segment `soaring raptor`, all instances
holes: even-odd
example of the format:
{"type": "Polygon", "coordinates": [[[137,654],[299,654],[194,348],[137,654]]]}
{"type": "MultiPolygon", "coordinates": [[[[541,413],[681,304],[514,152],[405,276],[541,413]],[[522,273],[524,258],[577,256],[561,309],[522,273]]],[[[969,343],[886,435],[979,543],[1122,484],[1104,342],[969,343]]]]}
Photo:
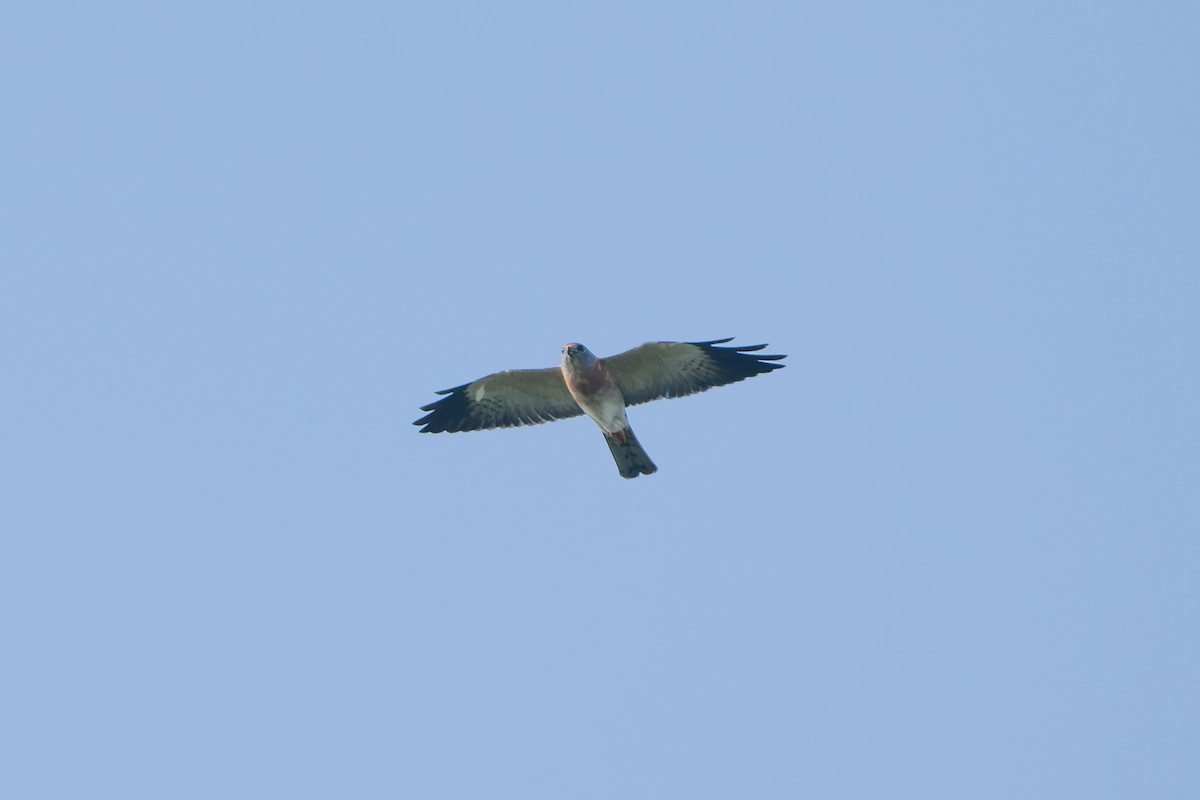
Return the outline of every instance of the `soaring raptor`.
{"type": "Polygon", "coordinates": [[[429,413],[414,422],[423,433],[454,432],[534,424],[586,414],[599,425],[623,478],[632,478],[657,471],[629,425],[625,407],[660,399],[685,396],[784,367],[776,362],[786,355],[759,355],[766,346],[718,347],[733,338],[701,342],[651,342],[608,358],[599,358],[580,343],[563,345],[561,366],[543,369],[505,370],[438,393],[446,396],[420,409],[429,413]]]}

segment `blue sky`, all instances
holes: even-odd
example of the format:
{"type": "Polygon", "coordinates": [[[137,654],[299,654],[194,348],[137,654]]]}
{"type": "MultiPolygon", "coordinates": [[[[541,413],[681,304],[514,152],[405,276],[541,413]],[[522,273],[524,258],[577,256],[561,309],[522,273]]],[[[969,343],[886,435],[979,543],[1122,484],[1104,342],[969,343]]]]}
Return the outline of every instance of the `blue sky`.
{"type": "Polygon", "coordinates": [[[0,694],[0,793],[8,797],[839,798],[1194,797],[1200,792],[1200,500],[1200,271],[1200,107],[1195,7],[1184,3],[798,4],[30,4],[3,12],[0,59],[5,116],[0,207],[0,410],[0,627],[6,651],[0,694]],[[625,482],[590,420],[461,435],[419,435],[411,423],[437,391],[500,369],[551,366],[568,340],[609,355],[647,341],[727,337],[789,355],[786,369],[710,393],[632,408],[630,419],[660,472],[625,482]]]}

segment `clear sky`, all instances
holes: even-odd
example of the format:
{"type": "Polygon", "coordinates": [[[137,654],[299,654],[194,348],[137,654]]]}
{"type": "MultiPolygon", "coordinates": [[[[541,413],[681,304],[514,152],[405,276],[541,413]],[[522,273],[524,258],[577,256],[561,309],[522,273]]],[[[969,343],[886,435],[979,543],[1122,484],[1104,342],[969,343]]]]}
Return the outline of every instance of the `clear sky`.
{"type": "Polygon", "coordinates": [[[0,22],[0,375],[0,796],[15,798],[1100,798],[1200,797],[1200,13],[1194,3],[159,3],[15,3],[0,22]],[[622,481],[596,427],[585,417],[521,430],[423,436],[410,424],[437,391],[503,368],[552,366],[568,340],[609,355],[647,341],[727,337],[789,355],[785,369],[709,393],[632,408],[631,421],[660,472],[622,481]]]}

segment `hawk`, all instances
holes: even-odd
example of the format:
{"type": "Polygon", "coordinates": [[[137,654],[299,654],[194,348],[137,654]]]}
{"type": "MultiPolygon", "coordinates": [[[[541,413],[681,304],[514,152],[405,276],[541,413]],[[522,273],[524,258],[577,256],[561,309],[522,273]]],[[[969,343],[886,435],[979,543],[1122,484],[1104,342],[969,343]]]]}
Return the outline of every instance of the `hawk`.
{"type": "Polygon", "coordinates": [[[787,356],[758,354],[768,345],[719,347],[733,337],[703,342],[650,342],[609,358],[598,358],[581,343],[564,344],[560,366],[542,369],[505,370],[438,393],[446,396],[420,409],[429,413],[412,423],[422,426],[421,433],[455,432],[535,424],[587,414],[601,429],[623,478],[632,478],[658,470],[630,428],[625,407],[660,399],[685,396],[784,367],[776,362],[787,356]]]}

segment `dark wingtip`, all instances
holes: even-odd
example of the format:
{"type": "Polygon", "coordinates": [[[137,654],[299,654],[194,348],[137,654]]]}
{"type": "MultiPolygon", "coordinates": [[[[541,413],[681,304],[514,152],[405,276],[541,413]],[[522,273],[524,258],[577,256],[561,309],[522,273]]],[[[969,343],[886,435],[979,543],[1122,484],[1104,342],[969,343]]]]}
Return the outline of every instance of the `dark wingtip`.
{"type": "Polygon", "coordinates": [[[770,363],[786,358],[786,354],[757,354],[766,348],[767,344],[727,347],[718,347],[714,345],[730,342],[731,338],[690,343],[702,348],[719,367],[727,383],[735,382],[784,367],[784,364],[770,363]]]}
{"type": "Polygon", "coordinates": [[[421,407],[420,410],[430,412],[411,424],[415,425],[424,425],[420,433],[452,432],[461,429],[462,423],[469,413],[465,388],[470,384],[464,384],[450,389],[437,391],[436,394],[444,395],[441,399],[421,407]]]}

